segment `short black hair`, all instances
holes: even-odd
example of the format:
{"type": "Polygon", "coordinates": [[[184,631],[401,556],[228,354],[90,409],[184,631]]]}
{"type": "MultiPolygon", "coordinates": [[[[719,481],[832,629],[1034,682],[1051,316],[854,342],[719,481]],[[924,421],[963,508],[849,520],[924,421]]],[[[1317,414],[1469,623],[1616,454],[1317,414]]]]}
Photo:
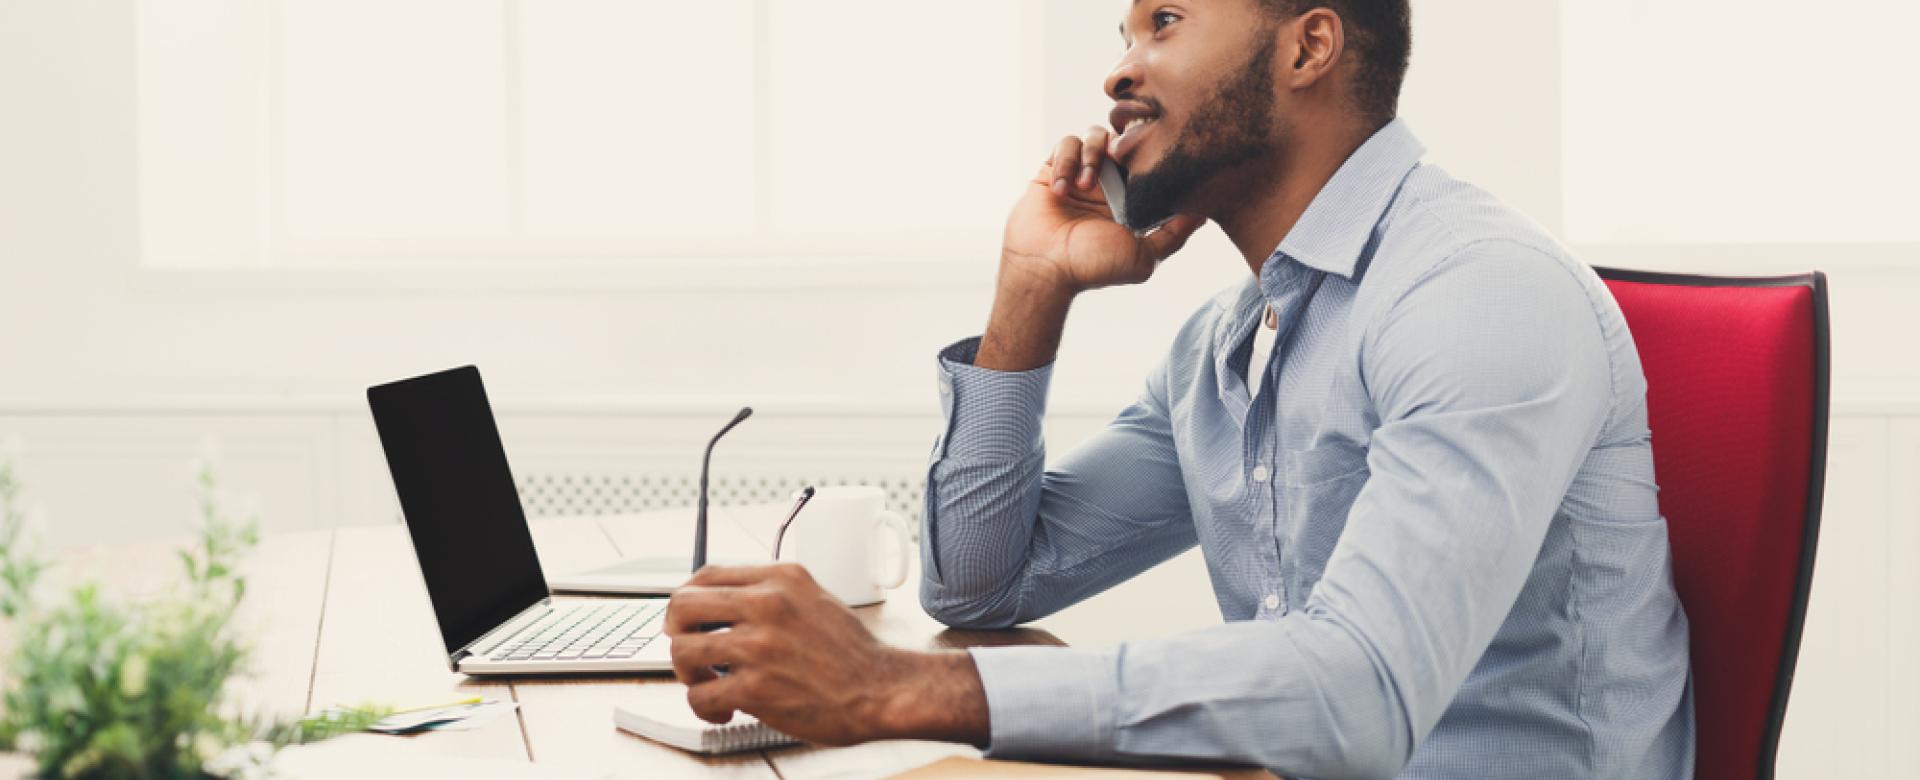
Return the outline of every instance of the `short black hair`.
{"type": "Polygon", "coordinates": [[[1349,52],[1357,57],[1355,100],[1360,111],[1370,119],[1383,123],[1396,116],[1399,95],[1408,66],[1411,46],[1410,8],[1408,0],[1257,0],[1266,11],[1280,19],[1292,18],[1315,8],[1327,8],[1339,16],[1343,22],[1349,52]]]}

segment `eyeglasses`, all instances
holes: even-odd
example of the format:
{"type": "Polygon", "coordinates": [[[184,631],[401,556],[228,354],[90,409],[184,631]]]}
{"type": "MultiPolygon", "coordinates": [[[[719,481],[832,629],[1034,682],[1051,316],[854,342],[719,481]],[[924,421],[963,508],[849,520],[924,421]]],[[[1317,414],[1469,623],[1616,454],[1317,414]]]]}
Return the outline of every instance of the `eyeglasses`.
{"type": "MultiPolygon", "coordinates": [[[[708,484],[709,469],[713,449],[719,440],[753,413],[752,407],[743,407],[725,426],[711,438],[705,450],[699,484],[694,549],[692,559],[692,571],[697,572],[707,563],[708,501],[709,497],[708,484]]],[[[801,493],[796,503],[778,530],[773,547],[773,560],[778,561],[785,534],[799,513],[815,494],[815,488],[807,485],[801,493]]]]}

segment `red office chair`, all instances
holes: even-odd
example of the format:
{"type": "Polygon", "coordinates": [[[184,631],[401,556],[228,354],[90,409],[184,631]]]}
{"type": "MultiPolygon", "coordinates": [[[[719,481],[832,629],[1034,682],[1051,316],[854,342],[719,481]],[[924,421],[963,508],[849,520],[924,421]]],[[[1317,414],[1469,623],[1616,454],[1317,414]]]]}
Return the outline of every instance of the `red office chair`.
{"type": "Polygon", "coordinates": [[[1648,381],[1648,404],[1660,508],[1668,523],[1678,593],[1690,623],[1698,742],[1696,778],[1771,778],[1806,610],[1822,503],[1828,426],[1829,340],[1825,274],[1757,279],[1701,277],[1600,268],[1633,333],[1648,381]]]}

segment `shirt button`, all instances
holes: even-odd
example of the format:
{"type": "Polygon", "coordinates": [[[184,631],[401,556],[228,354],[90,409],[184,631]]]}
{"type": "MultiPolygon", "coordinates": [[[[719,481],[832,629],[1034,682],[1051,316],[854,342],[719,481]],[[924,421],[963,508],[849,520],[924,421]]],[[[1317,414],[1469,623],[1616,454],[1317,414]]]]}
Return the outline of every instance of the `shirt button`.
{"type": "Polygon", "coordinates": [[[1264,483],[1268,478],[1270,474],[1267,464],[1261,463],[1254,468],[1251,473],[1252,480],[1257,483],[1264,483]]]}
{"type": "Polygon", "coordinates": [[[1271,610],[1275,610],[1279,608],[1280,604],[1280,598],[1275,594],[1270,594],[1265,597],[1264,602],[1266,609],[1271,610]]]}

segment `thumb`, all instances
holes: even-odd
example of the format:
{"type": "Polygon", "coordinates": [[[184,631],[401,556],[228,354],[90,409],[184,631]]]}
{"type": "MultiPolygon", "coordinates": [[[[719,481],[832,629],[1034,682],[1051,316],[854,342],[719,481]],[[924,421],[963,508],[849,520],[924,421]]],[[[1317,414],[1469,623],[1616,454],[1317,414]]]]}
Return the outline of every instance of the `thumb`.
{"type": "Polygon", "coordinates": [[[1182,214],[1174,217],[1139,240],[1139,249],[1144,258],[1154,261],[1163,260],[1180,250],[1191,236],[1206,224],[1206,218],[1197,216],[1182,214]]]}

